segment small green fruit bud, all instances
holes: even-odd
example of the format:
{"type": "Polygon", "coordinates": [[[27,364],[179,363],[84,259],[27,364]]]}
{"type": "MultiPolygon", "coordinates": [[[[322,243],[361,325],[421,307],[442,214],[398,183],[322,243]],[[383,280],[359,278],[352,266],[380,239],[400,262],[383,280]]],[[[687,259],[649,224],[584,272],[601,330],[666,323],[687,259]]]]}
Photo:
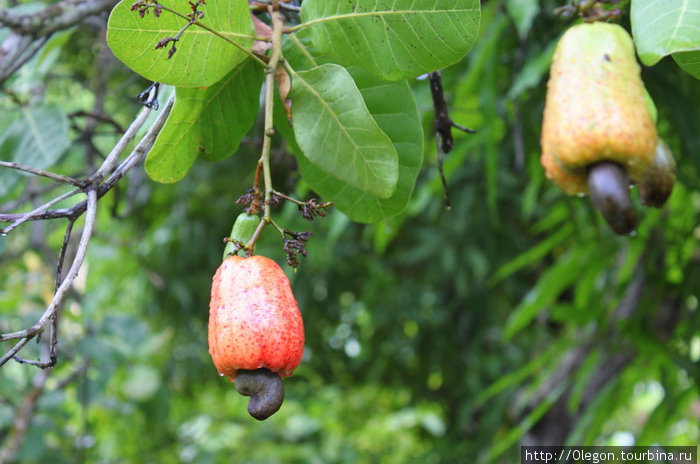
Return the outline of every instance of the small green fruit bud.
{"type": "Polygon", "coordinates": [[[236,243],[237,242],[245,244],[252,238],[260,222],[259,216],[249,214],[244,212],[238,215],[233,227],[224,251],[223,259],[232,254],[235,254],[238,249],[236,243]]]}

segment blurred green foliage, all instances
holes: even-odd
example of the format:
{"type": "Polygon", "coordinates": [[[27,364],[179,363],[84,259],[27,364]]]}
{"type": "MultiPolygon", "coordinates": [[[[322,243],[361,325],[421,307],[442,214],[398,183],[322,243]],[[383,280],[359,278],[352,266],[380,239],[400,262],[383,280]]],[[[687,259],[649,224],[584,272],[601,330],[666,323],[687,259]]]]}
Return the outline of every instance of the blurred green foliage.
{"type": "MultiPolygon", "coordinates": [[[[29,463],[389,463],[518,462],[519,444],[694,444],[700,442],[700,338],[698,304],[700,265],[700,83],[680,70],[669,57],[642,74],[659,111],[659,132],[676,153],[680,179],[664,210],[644,210],[636,237],[615,237],[585,198],[568,198],[545,179],[539,163],[539,135],[551,45],[569,24],[551,14],[558,1],[483,1],[482,30],[473,50],[462,62],[442,72],[453,119],[478,131],[476,135],[456,134],[457,144],[445,161],[453,209],[445,210],[437,168],[430,95],[425,80],[413,83],[427,136],[424,167],[410,205],[402,215],[374,225],[356,225],[337,211],[308,224],[290,203],[274,210],[275,220],[289,229],[313,231],[308,254],[296,274],[287,268],[306,323],[307,347],[303,363],[286,383],[286,400],[280,412],[262,424],[251,420],[245,410],[246,402],[226,380],[218,377],[207,352],[206,327],[211,277],[221,260],[223,241],[241,208],[234,201],[251,186],[261,125],[255,127],[235,156],[219,163],[198,162],[182,182],[171,185],[154,184],[138,169],[101,201],[96,235],[91,244],[84,275],[60,315],[59,363],[47,380],[16,462],[29,463]]],[[[67,113],[92,107],[99,80],[106,80],[105,111],[126,126],[138,109],[132,98],[147,85],[115,62],[101,66],[90,52],[104,53],[96,28],[85,25],[51,39],[57,53],[40,55],[5,85],[21,94],[43,82],[45,102],[57,103],[67,113]]],[[[57,221],[27,224],[0,242],[0,330],[7,332],[31,325],[43,311],[53,289],[53,269],[65,223],[57,221]],[[31,237],[44,236],[46,246],[38,247],[31,237]]],[[[9,363],[0,370],[0,447],[13,418],[38,371],[32,366],[9,363]]],[[[312,194],[299,178],[280,140],[273,154],[275,187],[303,198],[312,194]]],[[[75,142],[52,169],[69,175],[85,165],[84,147],[75,142]]],[[[284,262],[280,236],[267,228],[256,252],[284,262]]],[[[116,136],[108,134],[95,138],[97,147],[108,151],[116,136]]],[[[18,198],[27,184],[25,178],[2,201],[18,198]]],[[[38,357],[40,347],[32,342],[24,357],[38,357]]]]}

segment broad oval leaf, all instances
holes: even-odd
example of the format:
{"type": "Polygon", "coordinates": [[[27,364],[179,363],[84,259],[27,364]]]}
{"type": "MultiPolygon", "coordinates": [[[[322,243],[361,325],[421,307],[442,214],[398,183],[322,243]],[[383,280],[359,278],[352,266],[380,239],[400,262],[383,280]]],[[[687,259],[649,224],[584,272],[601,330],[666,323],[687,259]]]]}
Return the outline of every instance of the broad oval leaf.
{"type": "Polygon", "coordinates": [[[176,182],[182,179],[199,155],[211,161],[224,159],[236,151],[243,137],[252,128],[259,108],[259,94],[262,81],[262,74],[255,63],[250,60],[229,73],[225,78],[208,88],[176,88],[176,96],[174,106],[145,163],[146,172],[153,179],[160,182],[176,182]]]}
{"type": "MultiPolygon", "coordinates": [[[[178,49],[169,60],[168,55],[172,42],[161,49],[155,49],[156,44],[167,37],[175,37],[188,21],[165,9],[157,18],[151,10],[142,19],[137,11],[131,11],[132,0],[121,0],[112,11],[108,23],[107,42],[115,56],[137,73],[150,80],[172,85],[195,87],[212,85],[224,77],[237,65],[247,58],[247,54],[222,38],[196,25],[190,26],[174,44],[178,49]]],[[[236,42],[246,49],[251,49],[253,41],[251,37],[254,33],[253,25],[250,16],[248,2],[241,0],[210,0],[198,9],[204,13],[201,22],[228,39],[236,42]]],[[[175,0],[162,0],[161,5],[184,14],[190,13],[190,7],[186,2],[175,0]]]]}
{"type": "MultiPolygon", "coordinates": [[[[0,127],[7,127],[0,135],[0,159],[7,161],[12,161],[38,169],[46,169],[50,167],[56,162],[68,145],[68,120],[62,109],[57,104],[51,104],[24,108],[13,116],[8,111],[0,120],[0,127]]],[[[17,171],[6,169],[0,169],[0,195],[6,195],[21,179],[23,175],[17,171]]]]}
{"type": "Polygon", "coordinates": [[[657,63],[662,57],[677,52],[690,51],[700,49],[700,34],[697,27],[700,23],[700,0],[633,0],[631,8],[631,19],[633,36],[640,60],[647,66],[651,66],[657,63]]]}
{"type": "Polygon", "coordinates": [[[301,174],[306,182],[325,199],[332,200],[337,208],[356,222],[372,223],[394,216],[404,210],[412,194],[416,179],[422,165],[423,155],[423,131],[413,92],[406,81],[395,82],[381,81],[364,71],[355,68],[350,71],[369,110],[381,129],[389,136],[398,154],[399,174],[396,190],[389,199],[381,199],[350,186],[345,180],[323,172],[301,156],[297,156],[301,174]]]}
{"type": "Polygon", "coordinates": [[[305,0],[302,6],[301,17],[311,31],[314,45],[322,52],[334,58],[339,64],[364,68],[382,79],[395,80],[413,77],[448,66],[460,60],[470,49],[478,33],[480,18],[479,0],[351,0],[347,1],[305,0]]]}
{"type": "Polygon", "coordinates": [[[344,67],[333,64],[325,64],[306,71],[296,72],[292,75],[293,82],[290,96],[293,102],[294,133],[298,144],[306,158],[321,171],[343,180],[348,184],[362,191],[381,198],[389,198],[395,190],[398,178],[398,156],[392,142],[376,123],[368,109],[353,79],[344,67]]]}

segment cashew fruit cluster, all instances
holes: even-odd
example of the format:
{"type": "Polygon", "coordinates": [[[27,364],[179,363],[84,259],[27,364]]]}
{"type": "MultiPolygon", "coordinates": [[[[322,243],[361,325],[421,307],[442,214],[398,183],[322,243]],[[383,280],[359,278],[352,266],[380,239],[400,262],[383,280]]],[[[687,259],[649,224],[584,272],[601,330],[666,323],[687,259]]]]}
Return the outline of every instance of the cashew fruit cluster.
{"type": "Polygon", "coordinates": [[[675,178],[675,165],[670,151],[658,137],[655,125],[655,110],[642,82],[632,39],[624,29],[616,24],[598,23],[576,25],[568,29],[557,44],[550,71],[543,121],[541,140],[541,163],[545,169],[547,177],[568,194],[589,194],[593,203],[617,234],[628,234],[636,228],[637,220],[635,210],[630,199],[629,186],[636,184],[640,186],[640,197],[643,204],[661,208],[670,194],[675,178]]]}
{"type": "Polygon", "coordinates": [[[208,330],[209,353],[219,374],[234,382],[238,392],[250,397],[248,412],[257,419],[264,420],[279,409],[285,396],[281,377],[291,376],[302,359],[305,339],[303,321],[287,277],[279,266],[271,259],[256,255],[248,258],[232,255],[225,259],[214,275],[212,284],[208,330]]]}

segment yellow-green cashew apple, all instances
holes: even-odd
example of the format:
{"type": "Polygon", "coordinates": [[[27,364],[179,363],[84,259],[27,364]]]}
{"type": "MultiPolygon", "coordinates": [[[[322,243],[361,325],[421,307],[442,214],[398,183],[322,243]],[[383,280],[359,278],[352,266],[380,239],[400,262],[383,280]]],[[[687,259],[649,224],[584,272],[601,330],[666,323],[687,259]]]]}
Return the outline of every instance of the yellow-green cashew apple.
{"type": "Polygon", "coordinates": [[[640,182],[654,160],[657,143],[657,133],[635,55],[633,42],[626,30],[617,25],[597,22],[575,25],[567,30],[556,46],[548,83],[541,138],[541,162],[548,178],[569,194],[588,194],[616,233],[625,234],[636,229],[636,215],[629,197],[629,185],[640,182]]]}

